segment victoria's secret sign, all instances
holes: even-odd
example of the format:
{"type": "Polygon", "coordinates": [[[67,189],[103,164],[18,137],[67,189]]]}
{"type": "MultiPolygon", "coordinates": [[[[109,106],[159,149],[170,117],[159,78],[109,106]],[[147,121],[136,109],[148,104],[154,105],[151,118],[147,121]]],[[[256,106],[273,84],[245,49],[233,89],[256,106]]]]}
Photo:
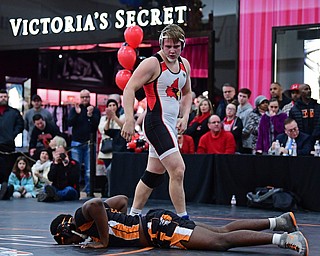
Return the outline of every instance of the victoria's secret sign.
{"type": "Polygon", "coordinates": [[[57,16],[52,18],[48,17],[36,18],[31,19],[15,18],[9,19],[11,31],[14,37],[20,36],[53,34],[81,32],[86,31],[105,30],[110,28],[113,26],[117,29],[134,25],[138,25],[142,27],[149,26],[166,25],[174,23],[182,24],[186,22],[186,18],[187,6],[176,6],[174,7],[165,7],[161,9],[142,9],[138,11],[132,10],[127,11],[122,9],[117,10],[114,14],[110,14],[107,12],[96,12],[85,15],[67,16],[61,17],[57,16]]]}

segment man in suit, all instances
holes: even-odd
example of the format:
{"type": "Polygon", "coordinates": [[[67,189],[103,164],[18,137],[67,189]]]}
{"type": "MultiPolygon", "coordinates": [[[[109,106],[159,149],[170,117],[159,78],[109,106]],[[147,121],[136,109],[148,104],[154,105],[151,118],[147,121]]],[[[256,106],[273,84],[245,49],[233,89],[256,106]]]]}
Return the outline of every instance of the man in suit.
{"type": "MultiPolygon", "coordinates": [[[[295,140],[295,142],[297,146],[297,156],[310,155],[313,145],[312,137],[306,133],[300,132],[297,123],[294,119],[290,118],[287,118],[284,122],[285,132],[281,134],[279,134],[276,138],[276,140],[278,140],[280,144],[280,153],[283,155],[289,155],[289,151],[292,144],[292,140],[295,140]]],[[[269,150],[269,154],[273,153],[275,149],[275,140],[269,150]]]]}

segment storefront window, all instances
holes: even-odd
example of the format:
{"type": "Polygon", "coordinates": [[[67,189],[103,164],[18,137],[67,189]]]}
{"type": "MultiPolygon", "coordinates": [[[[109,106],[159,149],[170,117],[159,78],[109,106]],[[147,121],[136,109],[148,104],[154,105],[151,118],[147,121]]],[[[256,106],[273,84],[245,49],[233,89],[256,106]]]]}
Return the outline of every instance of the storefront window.
{"type": "Polygon", "coordinates": [[[306,83],[310,85],[312,93],[312,98],[319,100],[320,96],[319,90],[320,86],[320,25],[318,24],[305,26],[277,27],[273,28],[273,57],[273,80],[278,82],[288,89],[292,83],[306,83]]]}

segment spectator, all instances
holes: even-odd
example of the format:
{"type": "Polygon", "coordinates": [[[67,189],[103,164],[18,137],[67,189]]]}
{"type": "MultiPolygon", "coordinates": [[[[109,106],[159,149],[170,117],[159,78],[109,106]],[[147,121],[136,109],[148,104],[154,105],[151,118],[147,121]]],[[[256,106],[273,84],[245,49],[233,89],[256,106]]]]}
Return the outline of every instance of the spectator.
{"type": "Polygon", "coordinates": [[[23,197],[26,198],[30,198],[35,197],[34,185],[33,178],[31,172],[29,163],[26,157],[22,156],[19,156],[16,160],[11,173],[8,180],[8,185],[13,185],[14,189],[13,196],[15,198],[19,198],[23,197]]]}
{"type": "Polygon", "coordinates": [[[276,98],[278,100],[279,104],[279,109],[281,110],[286,104],[290,103],[290,99],[287,97],[285,95],[282,91],[283,91],[282,88],[281,84],[277,82],[273,82],[275,83],[271,83],[270,88],[270,92],[271,98],[276,98]]]}
{"type": "Polygon", "coordinates": [[[124,108],[122,107],[121,96],[118,94],[110,94],[108,98],[109,99],[113,99],[117,101],[118,107],[118,112],[120,116],[124,114],[124,108]]]}
{"type": "Polygon", "coordinates": [[[31,136],[29,144],[29,152],[30,156],[35,156],[35,158],[38,158],[38,151],[43,148],[49,148],[49,144],[52,139],[57,135],[61,135],[61,133],[57,125],[52,123],[47,123],[44,119],[40,114],[35,114],[33,117],[34,124],[35,126],[31,134],[31,136]],[[35,151],[38,150],[37,152],[35,151]]]}
{"type": "Polygon", "coordinates": [[[80,104],[76,104],[75,107],[71,108],[68,118],[68,123],[70,127],[72,127],[71,155],[73,159],[77,161],[80,165],[84,164],[85,168],[85,176],[84,174],[85,186],[83,191],[90,194],[90,152],[89,143],[91,135],[94,143],[96,140],[96,135],[98,128],[100,117],[100,112],[98,108],[90,105],[90,92],[87,90],[82,90],[80,93],[80,104]]]}
{"type": "Polygon", "coordinates": [[[40,114],[47,123],[51,123],[54,124],[54,121],[52,116],[50,112],[42,107],[42,100],[40,96],[38,95],[33,95],[31,99],[32,108],[31,108],[25,112],[24,119],[24,127],[28,132],[28,141],[30,141],[31,136],[34,125],[33,116],[36,114],[40,114]]]}
{"type": "Polygon", "coordinates": [[[263,116],[268,109],[269,100],[263,95],[260,95],[255,98],[255,104],[256,108],[249,114],[248,121],[242,132],[243,138],[251,137],[251,143],[252,143],[250,147],[252,155],[253,154],[255,154],[256,149],[256,145],[258,134],[258,129],[261,117],[263,116]]]}
{"type": "Polygon", "coordinates": [[[188,135],[185,134],[181,135],[179,133],[178,137],[178,141],[179,147],[181,154],[193,154],[195,153],[194,142],[192,137],[188,135]]]}
{"type": "Polygon", "coordinates": [[[199,145],[197,152],[199,154],[234,154],[236,150],[236,143],[233,136],[231,132],[222,130],[223,126],[220,119],[218,115],[212,115],[209,119],[208,126],[210,130],[200,138],[199,145]]]}
{"type": "Polygon", "coordinates": [[[262,116],[259,124],[258,133],[258,137],[256,147],[256,152],[260,154],[265,153],[267,154],[273,140],[280,134],[284,132],[284,121],[288,116],[279,109],[279,103],[277,98],[272,98],[269,102],[268,111],[262,116]]]}
{"type": "Polygon", "coordinates": [[[225,131],[230,131],[234,137],[236,144],[236,152],[242,152],[242,134],[243,126],[242,122],[240,118],[236,116],[237,108],[237,106],[233,103],[229,103],[226,108],[226,116],[223,120],[222,123],[224,132],[225,131]]]}
{"type": "MultiPolygon", "coordinates": [[[[251,91],[247,88],[243,88],[239,90],[238,96],[238,100],[239,104],[237,108],[237,111],[236,116],[240,118],[242,122],[244,128],[247,124],[249,118],[249,114],[252,112],[253,108],[249,101],[251,95],[251,91]]],[[[241,152],[243,153],[247,153],[251,154],[252,152],[252,147],[251,149],[252,144],[252,140],[251,136],[247,137],[242,137],[242,148],[241,152]]],[[[238,145],[237,148],[239,148],[238,145]]]]}
{"type": "MultiPolygon", "coordinates": [[[[310,153],[313,147],[313,142],[311,136],[305,133],[299,131],[298,125],[297,125],[296,121],[290,118],[287,118],[284,122],[285,132],[281,134],[278,135],[275,140],[278,140],[280,144],[280,153],[283,155],[290,155],[292,148],[291,149],[292,143],[294,139],[297,147],[297,155],[300,156],[305,156],[310,155],[310,153]]],[[[275,142],[273,142],[272,145],[269,150],[269,154],[273,154],[275,150],[275,142]]]]}
{"type": "MultiPolygon", "coordinates": [[[[120,116],[119,112],[118,103],[115,99],[110,99],[106,102],[107,107],[105,111],[106,115],[105,116],[101,116],[98,128],[102,136],[101,141],[107,138],[113,138],[113,149],[117,151],[124,151],[126,147],[126,141],[120,136],[121,129],[124,123],[124,114],[120,116]]],[[[108,153],[104,153],[100,151],[102,142],[100,144],[99,149],[98,158],[103,160],[104,163],[107,170],[112,160],[112,152],[108,153]]],[[[109,173],[107,173],[106,179],[104,183],[105,187],[102,192],[102,196],[104,197],[108,196],[108,177],[109,173]]]]}
{"type": "MultiPolygon", "coordinates": [[[[2,89],[0,91],[0,148],[0,152],[11,153],[15,151],[15,139],[17,135],[23,131],[24,127],[24,121],[19,111],[9,106],[8,105],[8,94],[6,90],[2,89]]],[[[6,154],[0,153],[0,184],[3,182],[7,182],[11,171],[14,164],[15,158],[13,154],[6,154]]]]}
{"type": "Polygon", "coordinates": [[[32,173],[34,182],[36,195],[40,192],[43,192],[45,186],[47,185],[51,185],[53,183],[48,179],[48,175],[52,161],[52,154],[50,150],[48,149],[43,149],[41,150],[40,151],[40,155],[39,160],[36,161],[31,168],[32,173]]]}
{"type": "Polygon", "coordinates": [[[50,141],[49,146],[52,150],[54,150],[59,147],[61,147],[61,146],[65,148],[67,147],[67,143],[65,139],[63,137],[59,136],[54,136],[56,137],[52,137],[54,138],[50,141]]]}
{"type": "Polygon", "coordinates": [[[289,116],[297,122],[300,131],[311,135],[314,140],[319,139],[320,135],[320,106],[315,99],[311,99],[311,87],[307,84],[301,84],[299,88],[300,94],[300,98],[296,102],[289,112],[289,116]]]}
{"type": "Polygon", "coordinates": [[[292,84],[289,91],[290,94],[291,102],[285,105],[282,110],[285,113],[289,116],[289,112],[290,110],[294,105],[296,101],[300,98],[300,94],[299,89],[300,84],[292,84]]]}
{"type": "Polygon", "coordinates": [[[39,193],[37,197],[39,202],[69,201],[70,200],[78,200],[80,195],[79,181],[81,169],[79,163],[72,159],[70,159],[64,147],[58,147],[53,153],[53,162],[51,165],[50,170],[48,174],[48,178],[52,183],[52,185],[46,185],[43,192],[39,193]]]}
{"type": "Polygon", "coordinates": [[[185,134],[190,136],[194,139],[195,150],[197,150],[198,145],[200,137],[204,134],[209,131],[208,124],[209,117],[213,114],[213,108],[210,100],[206,98],[200,101],[197,111],[197,114],[195,118],[190,122],[186,131],[185,130],[185,134]]]}
{"type": "Polygon", "coordinates": [[[219,101],[216,113],[220,118],[222,121],[226,115],[226,108],[227,104],[231,103],[232,101],[236,100],[236,91],[234,86],[228,83],[226,83],[222,86],[223,98],[223,99],[219,101]]]}

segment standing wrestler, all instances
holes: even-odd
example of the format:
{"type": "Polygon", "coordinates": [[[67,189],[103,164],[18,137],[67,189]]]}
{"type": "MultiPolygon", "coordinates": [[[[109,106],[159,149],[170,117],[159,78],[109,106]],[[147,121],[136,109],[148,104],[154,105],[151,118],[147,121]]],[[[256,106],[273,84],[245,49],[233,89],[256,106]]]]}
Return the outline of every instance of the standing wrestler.
{"type": "Polygon", "coordinates": [[[185,45],[185,37],[184,32],[178,25],[172,24],[165,27],[160,34],[159,42],[161,50],[154,55],[144,60],[134,72],[125,89],[124,90],[123,97],[125,116],[125,122],[121,134],[128,142],[134,134],[134,116],[133,109],[135,96],[135,92],[143,86],[147,97],[147,112],[144,121],[144,128],[145,136],[150,144],[147,168],[136,187],[133,204],[130,213],[131,215],[140,214],[146,202],[154,188],[161,184],[166,170],[169,175],[169,194],[178,216],[188,218],[185,202],[185,195],[183,185],[185,166],[184,162],[180,153],[177,141],[177,133],[182,134],[186,128],[192,101],[190,74],[190,63],[184,58],[180,57],[181,52],[185,45]]]}

